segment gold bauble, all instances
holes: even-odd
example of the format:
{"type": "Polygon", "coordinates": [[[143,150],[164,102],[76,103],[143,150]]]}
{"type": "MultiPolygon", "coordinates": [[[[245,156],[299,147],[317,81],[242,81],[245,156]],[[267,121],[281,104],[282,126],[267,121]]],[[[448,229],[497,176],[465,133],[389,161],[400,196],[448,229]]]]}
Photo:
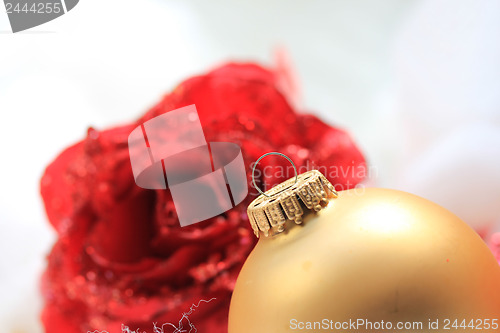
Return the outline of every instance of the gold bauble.
{"type": "MultiPolygon", "coordinates": [[[[482,323],[483,332],[500,331],[491,327],[492,319],[500,320],[500,267],[483,241],[469,226],[449,211],[425,199],[400,191],[384,189],[367,188],[338,192],[338,198],[329,200],[328,205],[318,212],[305,215],[300,226],[287,219],[284,232],[267,237],[261,234],[260,240],[248,258],[238,278],[232,298],[229,317],[229,333],[256,333],[313,332],[409,331],[430,332],[444,331],[447,321],[451,331],[454,320],[460,325],[464,319],[468,326],[473,319],[478,326],[480,320],[489,320],[491,330],[486,330],[482,323]],[[306,329],[307,324],[329,321],[333,326],[337,322],[347,322],[361,319],[375,323],[422,322],[422,329],[408,329],[392,327],[392,330],[363,327],[342,329],[326,328],[306,329]],[[439,330],[429,330],[429,321],[435,325],[438,320],[439,330]]],[[[462,332],[477,332],[478,328],[469,327],[457,329],[462,332]]]]}

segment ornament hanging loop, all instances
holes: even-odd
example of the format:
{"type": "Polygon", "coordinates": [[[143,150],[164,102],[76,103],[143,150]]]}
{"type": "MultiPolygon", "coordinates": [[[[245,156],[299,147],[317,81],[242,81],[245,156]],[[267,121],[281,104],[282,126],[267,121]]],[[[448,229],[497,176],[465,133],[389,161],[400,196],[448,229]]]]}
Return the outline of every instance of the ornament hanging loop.
{"type": "Polygon", "coordinates": [[[298,179],[298,174],[297,169],[294,163],[289,157],[284,154],[277,152],[270,152],[265,154],[258,158],[254,165],[252,169],[252,182],[254,186],[258,191],[261,194],[267,197],[271,197],[271,196],[263,192],[257,185],[255,181],[255,175],[254,175],[257,164],[265,157],[271,155],[277,155],[283,157],[289,161],[293,167],[294,168],[295,176],[295,182],[282,190],[286,190],[286,189],[291,187],[297,183],[298,179]]]}

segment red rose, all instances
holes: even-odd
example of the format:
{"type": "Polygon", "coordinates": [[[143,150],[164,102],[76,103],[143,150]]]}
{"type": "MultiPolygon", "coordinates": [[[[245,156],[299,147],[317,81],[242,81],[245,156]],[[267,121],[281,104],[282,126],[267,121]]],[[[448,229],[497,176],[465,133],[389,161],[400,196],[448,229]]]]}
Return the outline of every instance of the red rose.
{"type": "MultiPolygon", "coordinates": [[[[250,181],[250,164],[267,151],[278,151],[286,154],[300,167],[305,165],[365,168],[364,159],[347,134],[323,123],[314,116],[297,114],[277,87],[276,73],[253,64],[229,64],[203,75],[186,80],[142,117],[132,124],[101,131],[90,128],[84,140],[65,150],[47,169],[41,181],[41,191],[49,220],[58,234],[58,240],[48,257],[48,266],[42,280],[42,290],[46,305],[41,316],[47,333],[70,333],[105,330],[111,333],[120,332],[122,324],[149,332],[153,332],[153,324],[178,323],[193,305],[205,299],[187,318],[200,332],[221,333],[227,331],[227,313],[234,282],[244,261],[256,242],[246,217],[246,207],[255,196],[255,189],[241,204],[224,214],[188,227],[180,227],[169,190],[144,190],[135,184],[130,162],[127,141],[129,133],[140,124],[163,113],[195,103],[208,142],[220,141],[236,143],[241,146],[250,181]]],[[[326,175],[340,189],[356,185],[363,178],[361,173],[340,173],[326,175]]],[[[269,165],[287,166],[287,161],[268,157],[258,167],[258,171],[269,165]]],[[[294,175],[280,173],[271,178],[270,185],[294,175]]],[[[263,178],[261,173],[257,180],[262,184],[263,178]]]]}

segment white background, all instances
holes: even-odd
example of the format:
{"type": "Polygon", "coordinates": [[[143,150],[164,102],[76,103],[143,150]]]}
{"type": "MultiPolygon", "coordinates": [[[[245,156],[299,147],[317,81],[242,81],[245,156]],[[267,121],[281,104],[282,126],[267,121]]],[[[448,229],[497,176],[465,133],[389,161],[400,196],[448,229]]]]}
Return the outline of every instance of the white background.
{"type": "Polygon", "coordinates": [[[450,209],[476,228],[496,227],[500,217],[500,1],[399,1],[250,1],[243,3],[226,1],[82,0],[73,10],[56,20],[21,33],[12,34],[3,7],[0,19],[0,331],[42,333],[37,317],[41,305],[37,283],[54,236],[46,221],[38,191],[38,182],[45,166],[66,146],[82,138],[89,126],[103,128],[135,119],[180,82],[191,75],[204,72],[226,61],[257,61],[272,67],[276,48],[286,49],[301,87],[300,109],[315,113],[329,123],[348,129],[363,150],[375,172],[369,184],[402,189],[430,198],[450,209]]]}

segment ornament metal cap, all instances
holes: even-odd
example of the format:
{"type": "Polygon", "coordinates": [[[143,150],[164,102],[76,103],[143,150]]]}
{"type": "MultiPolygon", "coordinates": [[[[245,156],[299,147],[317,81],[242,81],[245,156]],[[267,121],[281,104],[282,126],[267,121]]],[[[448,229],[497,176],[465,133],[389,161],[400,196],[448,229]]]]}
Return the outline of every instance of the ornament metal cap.
{"type": "Polygon", "coordinates": [[[252,172],[252,177],[253,183],[256,188],[261,194],[254,200],[250,204],[247,209],[249,220],[255,235],[259,237],[261,231],[266,236],[273,235],[284,231],[286,221],[291,220],[298,224],[302,224],[302,216],[305,210],[318,211],[325,207],[328,203],[329,199],[338,197],[338,193],[322,173],[316,170],[308,171],[299,175],[293,161],[285,155],[277,152],[272,152],[263,155],[258,159],[254,165],[252,172]],[[262,192],[255,183],[254,173],[256,166],[261,159],[269,155],[278,155],[286,158],[293,165],[295,172],[295,176],[273,187],[266,192],[262,192]]]}

